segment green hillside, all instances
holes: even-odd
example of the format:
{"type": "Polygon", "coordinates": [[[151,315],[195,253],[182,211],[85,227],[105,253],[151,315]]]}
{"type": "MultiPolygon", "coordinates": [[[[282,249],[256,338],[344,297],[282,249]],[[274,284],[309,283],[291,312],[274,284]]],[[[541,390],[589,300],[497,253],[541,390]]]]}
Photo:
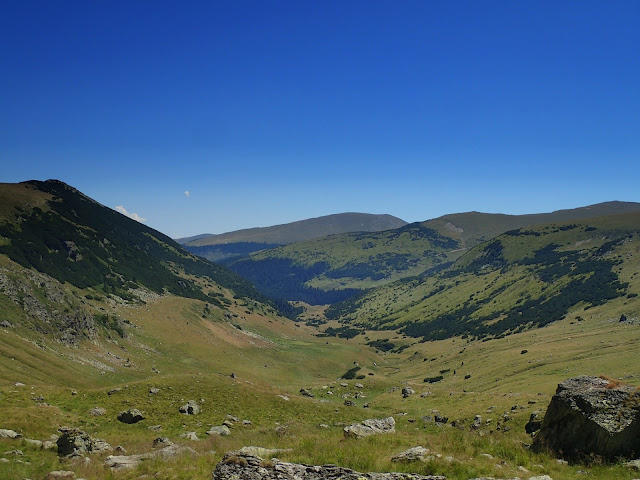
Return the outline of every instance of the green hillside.
{"type": "Polygon", "coordinates": [[[50,180],[45,182],[34,181],[17,184],[1,184],[0,189],[0,252],[24,267],[31,267],[62,282],[66,282],[80,289],[90,289],[97,295],[117,296],[125,300],[135,300],[131,291],[141,287],[157,294],[167,293],[204,300],[220,306],[220,294],[210,287],[214,285],[230,289],[237,295],[268,303],[268,299],[257,292],[252,285],[227,269],[206,261],[186,251],[168,237],[144,225],[99,204],[63,182],[50,180]]]}
{"type": "Polygon", "coordinates": [[[436,219],[406,225],[397,229],[371,233],[352,233],[337,235],[260,251],[247,258],[227,263],[232,269],[253,282],[262,291],[273,297],[305,301],[312,304],[332,303],[341,296],[339,290],[346,290],[341,297],[348,298],[356,289],[363,290],[382,285],[407,277],[432,274],[449,265],[475,246],[507,231],[532,225],[590,218],[627,212],[640,211],[640,203],[608,202],[586,207],[543,214],[517,215],[490,214],[474,212],[447,215],[436,219]]]}
{"type": "Polygon", "coordinates": [[[210,261],[226,263],[234,259],[245,257],[254,252],[289,244],[349,232],[375,232],[397,228],[406,224],[406,222],[390,215],[380,215],[357,213],[342,213],[303,220],[275,226],[247,229],[216,235],[205,234],[178,240],[189,251],[210,261]]]}
{"type": "Polygon", "coordinates": [[[634,212],[566,223],[535,226],[509,231],[468,251],[449,269],[439,273],[408,278],[379,288],[369,293],[332,306],[326,315],[354,328],[393,329],[425,341],[459,336],[474,338],[498,337],[541,326],[566,318],[568,314],[586,315],[589,310],[603,305],[620,315],[631,316],[640,313],[637,296],[640,292],[640,279],[636,276],[640,262],[640,212],[634,212]]]}

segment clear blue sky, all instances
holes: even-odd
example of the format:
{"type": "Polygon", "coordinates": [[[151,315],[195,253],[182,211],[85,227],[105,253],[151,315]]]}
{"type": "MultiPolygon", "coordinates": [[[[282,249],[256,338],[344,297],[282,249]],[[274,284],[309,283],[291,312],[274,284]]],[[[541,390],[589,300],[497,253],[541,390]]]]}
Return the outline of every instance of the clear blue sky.
{"type": "Polygon", "coordinates": [[[59,178],[111,208],[119,206],[146,219],[147,224],[173,237],[275,224],[346,211],[392,214],[412,222],[461,211],[532,213],[613,200],[640,201],[640,1],[512,1],[350,1],[63,1],[4,0],[0,5],[0,182],[59,178]]]}

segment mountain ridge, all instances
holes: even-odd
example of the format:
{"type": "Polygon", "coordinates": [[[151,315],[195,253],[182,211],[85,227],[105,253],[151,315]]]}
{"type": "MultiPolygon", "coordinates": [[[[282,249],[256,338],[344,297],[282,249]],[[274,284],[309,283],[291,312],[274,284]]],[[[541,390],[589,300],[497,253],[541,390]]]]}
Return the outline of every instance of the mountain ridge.
{"type": "Polygon", "coordinates": [[[188,240],[183,244],[195,247],[228,243],[247,242],[279,244],[287,244],[335,234],[358,231],[377,231],[395,228],[408,224],[403,220],[388,214],[372,214],[353,212],[345,212],[316,217],[265,227],[257,227],[233,231],[220,234],[208,235],[204,234],[179,240],[188,240]]]}
{"type": "Polygon", "coordinates": [[[279,297],[289,300],[300,300],[310,303],[322,302],[329,303],[337,296],[332,293],[324,297],[320,292],[349,289],[365,290],[408,277],[437,271],[447,267],[472,248],[510,230],[537,224],[599,217],[603,215],[640,211],[640,203],[613,201],[572,209],[559,210],[546,214],[528,214],[523,216],[474,212],[450,214],[430,220],[408,224],[397,229],[368,233],[345,233],[254,252],[250,256],[225,262],[230,268],[251,281],[262,291],[273,297],[278,297],[279,293],[274,287],[274,277],[286,279],[279,297]]]}

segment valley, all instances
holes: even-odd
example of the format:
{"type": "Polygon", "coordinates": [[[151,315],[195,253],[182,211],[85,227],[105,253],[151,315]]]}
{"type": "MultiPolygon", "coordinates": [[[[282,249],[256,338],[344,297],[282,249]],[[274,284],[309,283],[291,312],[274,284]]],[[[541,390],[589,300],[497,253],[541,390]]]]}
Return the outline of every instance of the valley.
{"type": "Polygon", "coordinates": [[[373,233],[348,233],[296,243],[251,255],[253,263],[268,258],[295,258],[303,266],[325,261],[331,267],[307,282],[307,288],[375,288],[327,306],[278,301],[229,270],[193,256],[170,239],[100,205],[60,181],[1,186],[0,241],[0,428],[20,433],[21,437],[0,439],[0,478],[45,478],[51,471],[73,471],[75,479],[132,478],[206,479],[227,453],[249,445],[279,450],[278,459],[312,465],[334,464],[361,472],[401,472],[465,480],[483,477],[510,479],[548,475],[554,479],[607,478],[634,479],[638,474],[619,461],[559,462],[556,453],[531,451],[532,436],[524,431],[532,413],[545,410],[560,381],[583,374],[602,375],[639,386],[640,305],[638,299],[639,212],[606,210],[583,218],[573,213],[526,225],[508,222],[483,230],[476,214],[454,221],[450,217],[373,233]],[[58,454],[54,439],[65,425],[107,442],[113,449],[66,458],[58,454]],[[189,448],[171,460],[152,458],[131,469],[117,470],[106,465],[108,455],[132,455],[157,451],[153,444],[159,437],[189,448]],[[343,427],[365,420],[393,416],[396,433],[345,439],[343,427]],[[402,463],[390,460],[395,455],[417,445],[430,449],[430,458],[402,463]],[[370,263],[383,279],[353,275],[369,256],[382,260],[370,263]],[[145,415],[142,421],[130,425],[117,420],[119,412],[136,408],[145,415]],[[326,282],[330,271],[352,274],[344,285],[326,282]],[[193,400],[201,409],[197,415],[180,414],[180,407],[193,400]],[[227,422],[228,435],[208,433],[227,422]],[[411,267],[392,255],[410,255],[411,267]]]}

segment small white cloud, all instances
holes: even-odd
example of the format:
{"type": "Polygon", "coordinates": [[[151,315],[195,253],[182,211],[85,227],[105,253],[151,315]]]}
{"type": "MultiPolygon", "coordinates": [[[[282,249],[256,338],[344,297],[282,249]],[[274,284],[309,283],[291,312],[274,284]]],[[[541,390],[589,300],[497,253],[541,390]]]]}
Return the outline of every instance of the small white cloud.
{"type": "Polygon", "coordinates": [[[184,192],[185,197],[189,198],[190,196],[190,191],[187,190],[185,191],[184,192]]]}
{"type": "Polygon", "coordinates": [[[143,223],[148,219],[140,217],[137,213],[129,212],[121,205],[115,206],[115,210],[128,217],[141,223],[143,223]]]}

